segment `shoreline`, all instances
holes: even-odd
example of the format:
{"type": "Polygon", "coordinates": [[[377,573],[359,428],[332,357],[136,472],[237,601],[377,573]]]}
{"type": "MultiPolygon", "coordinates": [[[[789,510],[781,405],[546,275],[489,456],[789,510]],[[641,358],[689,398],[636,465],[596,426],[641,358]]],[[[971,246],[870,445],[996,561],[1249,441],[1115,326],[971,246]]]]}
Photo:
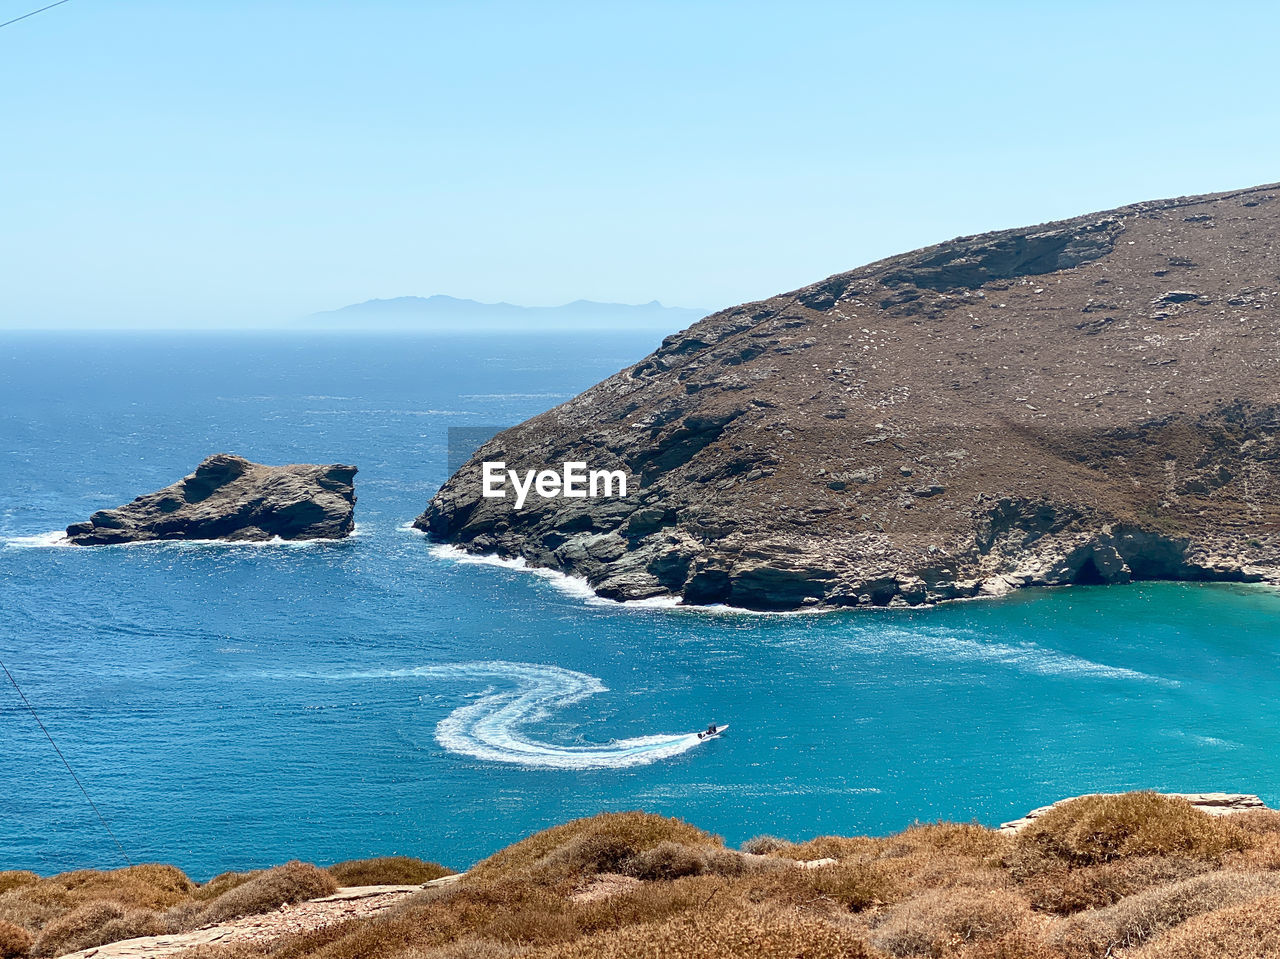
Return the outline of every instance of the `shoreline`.
{"type": "Polygon", "coordinates": [[[916,604],[859,605],[840,606],[818,605],[792,609],[766,610],[720,604],[702,605],[685,603],[680,595],[672,594],[637,600],[617,600],[602,596],[593,589],[586,578],[556,569],[532,565],[523,557],[507,558],[494,553],[473,553],[456,544],[439,542],[426,533],[407,524],[400,527],[428,541],[432,555],[439,560],[460,565],[483,565],[531,574],[546,581],[562,595],[583,600],[585,605],[640,610],[686,611],[694,614],[768,617],[830,616],[850,613],[899,612],[934,609],[951,604],[997,601],[1032,590],[1059,590],[1081,585],[1114,587],[1135,586],[1150,583],[1177,583],[1200,586],[1249,587],[1264,591],[1280,592],[1280,581],[1260,580],[1152,578],[1132,579],[1126,582],[1098,584],[1047,584],[1033,583],[1011,584],[1004,575],[983,582],[975,593],[916,604]]]}

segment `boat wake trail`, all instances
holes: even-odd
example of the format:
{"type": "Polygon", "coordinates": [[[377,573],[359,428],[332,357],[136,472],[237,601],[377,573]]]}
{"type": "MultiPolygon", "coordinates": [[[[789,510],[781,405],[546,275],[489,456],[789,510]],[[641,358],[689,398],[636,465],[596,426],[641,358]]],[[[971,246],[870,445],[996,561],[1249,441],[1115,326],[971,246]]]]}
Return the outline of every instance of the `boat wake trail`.
{"type": "Polygon", "coordinates": [[[617,740],[601,745],[566,746],[540,741],[524,733],[522,728],[545,719],[553,712],[608,690],[599,679],[580,672],[547,665],[493,661],[428,666],[377,674],[386,677],[420,678],[447,682],[482,685],[485,689],[475,700],[454,710],[436,726],[436,739],[448,751],[480,759],[543,768],[576,769],[621,768],[649,764],[674,757],[703,743],[697,733],[663,734],[617,740]]]}

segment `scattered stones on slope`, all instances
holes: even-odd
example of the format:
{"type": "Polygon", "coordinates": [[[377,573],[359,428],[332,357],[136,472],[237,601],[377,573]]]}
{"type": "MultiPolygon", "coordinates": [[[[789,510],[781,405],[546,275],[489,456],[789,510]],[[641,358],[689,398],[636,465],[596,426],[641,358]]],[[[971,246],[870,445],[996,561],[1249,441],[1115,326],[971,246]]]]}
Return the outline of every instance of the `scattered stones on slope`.
{"type": "Polygon", "coordinates": [[[441,488],[415,524],[440,540],[584,577],[600,595],[624,601],[659,596],[761,609],[920,604],[1023,587],[1162,579],[1280,582],[1280,204],[1274,187],[1144,203],[1042,226],[963,238],[881,261],[790,293],[719,312],[664,340],[654,353],[573,399],[496,436],[441,488]],[[627,498],[529,498],[523,508],[481,494],[480,463],[503,459],[511,469],[557,469],[568,460],[627,472],[627,498]]]}
{"type": "Polygon", "coordinates": [[[396,886],[392,885],[347,887],[328,897],[283,906],[271,913],[249,916],[186,933],[128,939],[68,954],[62,959],[164,959],[201,945],[226,945],[251,942],[268,942],[282,936],[312,931],[342,922],[369,918],[400,904],[424,889],[456,882],[459,876],[451,875],[417,886],[396,886]]]}

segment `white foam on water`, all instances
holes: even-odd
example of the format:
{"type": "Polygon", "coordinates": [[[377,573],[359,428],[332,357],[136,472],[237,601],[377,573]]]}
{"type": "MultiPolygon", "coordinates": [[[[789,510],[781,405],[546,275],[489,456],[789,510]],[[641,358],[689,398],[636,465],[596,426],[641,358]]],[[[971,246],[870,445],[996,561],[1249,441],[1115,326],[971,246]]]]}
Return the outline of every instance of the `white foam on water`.
{"type": "Polygon", "coordinates": [[[64,530],[57,530],[44,533],[0,538],[0,543],[5,548],[19,549],[26,548],[39,548],[66,547],[71,545],[64,530]]]}
{"type": "Polygon", "coordinates": [[[597,677],[551,665],[497,661],[485,661],[435,665],[408,669],[348,673],[327,679],[421,679],[481,686],[466,705],[458,707],[436,725],[435,738],[446,750],[478,759],[533,767],[580,770],[629,767],[649,764],[677,756],[703,743],[696,732],[654,735],[616,740],[602,745],[561,745],[532,738],[523,731],[524,726],[547,719],[553,712],[608,690],[597,677]]]}
{"type": "Polygon", "coordinates": [[[594,604],[623,605],[597,595],[585,578],[574,576],[555,570],[529,565],[523,557],[506,558],[491,554],[474,554],[448,544],[437,544],[430,547],[430,552],[435,558],[464,565],[483,565],[530,573],[546,581],[561,593],[574,598],[586,600],[594,604]]]}
{"type": "MultiPolygon", "coordinates": [[[[529,573],[541,578],[565,595],[584,600],[588,605],[647,610],[676,610],[721,615],[779,617],[824,615],[837,610],[801,610],[769,611],[753,610],[720,604],[700,605],[686,603],[678,595],[663,595],[642,599],[619,601],[598,595],[585,578],[542,567],[532,566],[522,557],[507,558],[491,554],[471,553],[450,544],[435,544],[430,549],[431,555],[438,559],[465,565],[484,565],[529,573]]],[[[422,533],[407,524],[399,528],[422,533]]]]}
{"type": "MultiPolygon", "coordinates": [[[[92,547],[78,547],[95,549],[108,548],[202,548],[209,547],[232,548],[286,548],[295,549],[342,543],[365,534],[361,524],[355,524],[351,533],[341,539],[316,538],[292,540],[286,540],[277,536],[265,541],[233,541],[217,539],[180,539],[148,540],[124,543],[96,545],[92,547]]],[[[0,538],[0,546],[7,549],[38,548],[60,548],[73,546],[63,529],[40,534],[0,538]]]]}
{"type": "Polygon", "coordinates": [[[1180,686],[1178,682],[1127,668],[1100,663],[1076,655],[1042,647],[1032,643],[1018,645],[996,642],[988,642],[948,633],[941,633],[923,629],[909,630],[887,630],[858,640],[858,645],[866,647],[891,648],[896,652],[959,661],[995,663],[1033,674],[1051,676],[1078,676],[1091,678],[1146,682],[1173,687],[1180,686]]]}
{"type": "MultiPolygon", "coordinates": [[[[1018,645],[980,640],[918,628],[910,630],[889,629],[859,634],[855,646],[882,652],[892,646],[896,652],[956,661],[992,662],[1037,675],[1079,676],[1090,678],[1146,682],[1171,687],[1181,686],[1179,682],[1128,668],[1099,663],[1076,655],[1045,648],[1032,643],[1018,645]]],[[[531,566],[522,558],[509,559],[490,554],[473,554],[452,545],[438,544],[430,548],[436,558],[462,564],[493,566],[537,575],[568,596],[585,600],[588,605],[637,609],[686,611],[703,615],[772,617],[823,616],[841,612],[837,610],[756,611],[719,604],[702,606],[684,603],[679,596],[665,596],[621,602],[598,596],[585,579],[553,570],[531,566]]]]}

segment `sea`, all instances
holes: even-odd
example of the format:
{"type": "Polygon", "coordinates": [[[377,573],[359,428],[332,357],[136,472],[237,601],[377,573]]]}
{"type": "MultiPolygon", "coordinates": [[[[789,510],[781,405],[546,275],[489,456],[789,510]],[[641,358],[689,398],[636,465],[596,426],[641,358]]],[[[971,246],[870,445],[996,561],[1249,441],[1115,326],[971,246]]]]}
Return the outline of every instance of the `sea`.
{"type": "Polygon", "coordinates": [[[757,835],[885,834],[937,818],[994,825],[1068,795],[1134,789],[1252,792],[1280,806],[1280,593],[1261,586],[1163,583],[1047,589],[929,608],[780,615],[599,601],[576,580],[458,555],[409,528],[446,476],[448,427],[510,425],[559,403],[653,350],[661,334],[470,336],[136,333],[7,333],[0,337],[0,658],[13,678],[0,674],[0,868],[51,872],[145,861],[174,863],[196,878],[299,859],[320,863],[400,853],[463,868],[531,832],[603,810],[641,809],[686,820],[737,844],[757,835]],[[77,548],[57,542],[64,526],[173,482],[221,450],[266,463],[355,463],[358,531],[349,541],[253,545],[199,543],[77,548]],[[696,738],[709,723],[730,725],[719,738],[696,738]]]}

